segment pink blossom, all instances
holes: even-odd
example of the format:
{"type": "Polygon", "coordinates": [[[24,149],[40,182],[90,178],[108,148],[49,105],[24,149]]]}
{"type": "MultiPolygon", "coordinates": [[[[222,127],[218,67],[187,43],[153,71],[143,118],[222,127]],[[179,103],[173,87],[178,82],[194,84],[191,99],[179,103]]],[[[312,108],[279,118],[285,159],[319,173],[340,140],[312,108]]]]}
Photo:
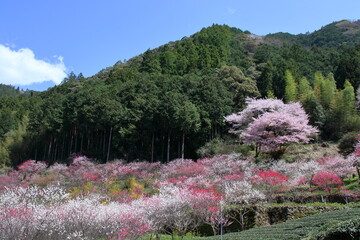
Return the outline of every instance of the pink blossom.
{"type": "Polygon", "coordinates": [[[251,122],[263,114],[267,112],[271,112],[276,111],[284,106],[284,104],[281,100],[275,99],[262,99],[246,98],[245,102],[247,106],[242,112],[236,113],[230,115],[225,117],[225,121],[232,125],[230,132],[236,134],[240,133],[244,127],[245,127],[251,122]]]}
{"type": "Polygon", "coordinates": [[[287,181],[288,177],[280,174],[280,173],[270,170],[266,171],[260,171],[257,175],[257,176],[252,178],[252,180],[256,182],[258,184],[266,184],[272,186],[285,183],[287,181]]]}
{"type": "Polygon", "coordinates": [[[38,173],[43,170],[47,167],[47,164],[44,162],[38,161],[38,162],[34,160],[28,160],[17,166],[17,167],[21,173],[26,173],[33,174],[38,173]]]}
{"type": "Polygon", "coordinates": [[[325,191],[330,191],[333,187],[339,188],[343,183],[339,176],[338,176],[335,174],[323,171],[321,171],[313,177],[312,182],[313,184],[317,186],[321,189],[325,191]]]}
{"type": "Polygon", "coordinates": [[[350,156],[346,158],[338,155],[337,156],[333,156],[325,157],[322,158],[317,161],[323,169],[324,170],[328,172],[331,172],[341,177],[345,177],[350,175],[356,172],[356,170],[354,166],[354,161],[355,159],[350,156]]]}
{"type": "Polygon", "coordinates": [[[275,99],[247,99],[247,107],[240,113],[231,115],[225,118],[225,121],[229,122],[232,126],[230,130],[231,133],[239,134],[245,143],[255,143],[258,145],[257,154],[261,147],[267,150],[275,150],[280,147],[290,143],[307,142],[310,140],[309,136],[318,132],[317,129],[309,125],[308,117],[304,110],[299,103],[294,103],[284,104],[281,100],[275,99]]]}

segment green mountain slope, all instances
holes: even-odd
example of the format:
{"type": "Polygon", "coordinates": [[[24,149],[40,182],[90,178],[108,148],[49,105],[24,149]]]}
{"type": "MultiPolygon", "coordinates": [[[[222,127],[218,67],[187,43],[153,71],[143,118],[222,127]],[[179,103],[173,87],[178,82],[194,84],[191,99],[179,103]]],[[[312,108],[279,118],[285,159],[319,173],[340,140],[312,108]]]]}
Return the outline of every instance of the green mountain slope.
{"type": "Polygon", "coordinates": [[[20,95],[23,92],[18,89],[20,88],[16,89],[15,87],[9,85],[1,84],[0,85],[0,98],[4,96],[10,96],[12,97],[20,95]]]}
{"type": "Polygon", "coordinates": [[[335,48],[344,45],[350,46],[359,43],[360,39],[360,21],[353,21],[344,20],[335,22],[325,26],[318,30],[311,33],[294,35],[287,33],[278,33],[266,35],[266,38],[270,44],[272,39],[276,39],[281,40],[285,42],[296,43],[300,44],[306,47],[328,47],[335,48]]]}
{"type": "MultiPolygon", "coordinates": [[[[25,160],[23,156],[51,162],[65,160],[71,153],[79,153],[104,161],[115,158],[123,158],[129,161],[136,159],[163,161],[184,156],[190,158],[197,158],[196,150],[212,139],[224,136],[228,132],[222,117],[228,114],[241,110],[246,97],[259,97],[274,96],[282,100],[285,95],[285,72],[289,70],[298,83],[304,76],[312,87],[316,76],[333,76],[339,92],[349,79],[348,91],[350,98],[354,100],[354,94],[349,94],[360,86],[360,47],[358,28],[359,22],[340,21],[326,26],[312,34],[295,35],[280,33],[262,37],[224,25],[212,25],[188,37],[158,47],[126,61],[117,63],[88,78],[71,74],[59,85],[39,94],[14,100],[0,101],[2,106],[0,110],[14,113],[19,122],[26,115],[29,119],[25,142],[31,143],[22,149],[27,152],[12,155],[21,157],[12,160],[13,164],[25,160]]],[[[323,133],[337,133],[332,135],[322,134],[323,139],[337,140],[348,131],[356,131],[360,125],[357,118],[346,117],[346,121],[340,117],[344,115],[339,104],[337,112],[322,107],[321,96],[318,94],[307,102],[307,112],[323,133]]],[[[7,126],[18,126],[9,120],[7,126]]],[[[341,103],[342,95],[337,102],[341,103]]]]}

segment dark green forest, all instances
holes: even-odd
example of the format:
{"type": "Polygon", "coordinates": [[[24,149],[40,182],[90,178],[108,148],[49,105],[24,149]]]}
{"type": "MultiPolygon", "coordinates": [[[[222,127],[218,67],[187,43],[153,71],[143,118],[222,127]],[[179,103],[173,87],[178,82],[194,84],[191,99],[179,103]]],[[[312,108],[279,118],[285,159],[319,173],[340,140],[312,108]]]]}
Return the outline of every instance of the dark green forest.
{"type": "Polygon", "coordinates": [[[86,78],[81,74],[70,73],[61,84],[43,92],[33,92],[24,95],[4,85],[0,85],[0,165],[15,166],[28,159],[46,160],[50,163],[67,160],[72,154],[82,154],[103,162],[113,159],[160,161],[165,162],[175,158],[196,158],[196,150],[215,138],[224,138],[228,129],[224,122],[224,116],[243,109],[246,97],[275,97],[289,101],[300,101],[309,115],[312,123],[322,131],[318,140],[337,141],[347,133],[360,131],[360,122],[356,99],[356,92],[360,84],[360,21],[343,21],[331,23],[312,33],[293,35],[286,33],[279,33],[260,36],[224,25],[212,25],[190,36],[147,51],[140,55],[126,61],[119,61],[115,65],[102,70],[94,76],[86,78]]]}

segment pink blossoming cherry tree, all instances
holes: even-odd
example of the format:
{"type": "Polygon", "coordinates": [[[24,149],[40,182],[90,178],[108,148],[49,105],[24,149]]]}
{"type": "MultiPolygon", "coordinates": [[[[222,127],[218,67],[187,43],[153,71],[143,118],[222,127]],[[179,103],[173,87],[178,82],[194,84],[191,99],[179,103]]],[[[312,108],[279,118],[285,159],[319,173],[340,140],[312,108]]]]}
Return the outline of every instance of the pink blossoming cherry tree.
{"type": "Polygon", "coordinates": [[[317,133],[319,131],[314,127],[309,125],[308,116],[305,112],[300,103],[296,102],[285,104],[280,100],[276,99],[253,99],[249,98],[246,100],[247,108],[240,112],[225,117],[225,121],[233,125],[229,132],[239,134],[244,143],[255,143],[256,147],[256,155],[257,157],[262,149],[271,151],[273,157],[276,158],[280,157],[285,151],[289,143],[310,142],[310,136],[317,133]]]}

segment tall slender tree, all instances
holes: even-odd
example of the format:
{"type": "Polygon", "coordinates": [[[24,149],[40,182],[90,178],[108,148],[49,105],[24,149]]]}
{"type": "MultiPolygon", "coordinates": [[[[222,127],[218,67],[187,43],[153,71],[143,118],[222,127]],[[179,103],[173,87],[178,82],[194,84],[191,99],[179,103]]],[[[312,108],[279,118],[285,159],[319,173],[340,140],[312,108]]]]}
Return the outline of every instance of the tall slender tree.
{"type": "Polygon", "coordinates": [[[285,75],[285,98],[286,102],[295,102],[297,99],[297,92],[298,92],[296,80],[295,79],[290,71],[291,70],[286,70],[285,75]]]}

